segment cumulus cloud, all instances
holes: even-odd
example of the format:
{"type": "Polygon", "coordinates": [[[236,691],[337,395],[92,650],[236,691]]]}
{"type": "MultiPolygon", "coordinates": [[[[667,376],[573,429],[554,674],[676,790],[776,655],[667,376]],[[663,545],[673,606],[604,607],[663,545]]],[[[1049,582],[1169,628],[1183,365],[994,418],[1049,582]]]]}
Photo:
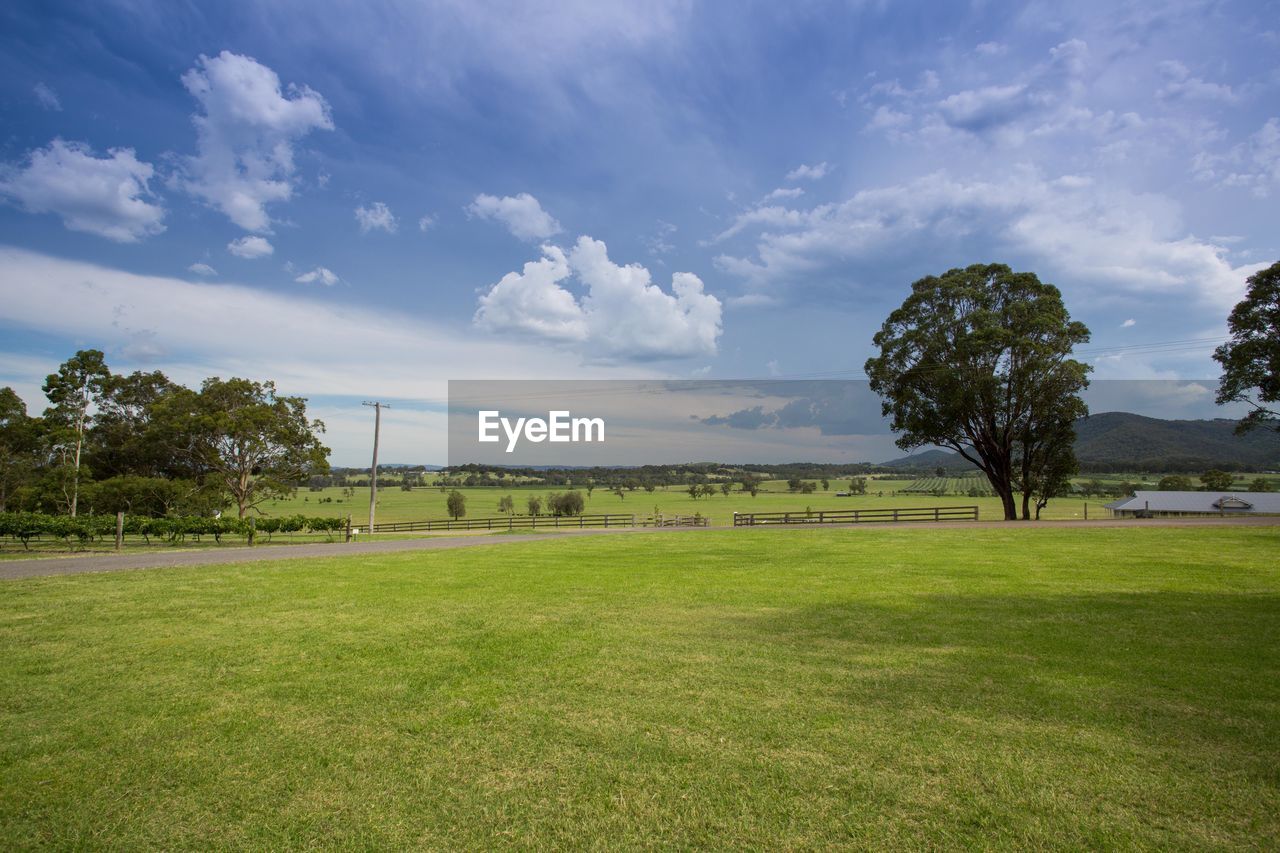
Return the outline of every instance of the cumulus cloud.
{"type": "Polygon", "coordinates": [[[826,176],[829,170],[828,164],[824,161],[815,165],[811,165],[802,164],[789,172],[785,175],[787,181],[808,180],[818,180],[826,176]]]}
{"type": "Polygon", "coordinates": [[[1136,324],[1136,319],[1130,318],[1123,321],[1120,325],[1121,328],[1133,328],[1136,324]]]}
{"type": "Polygon", "coordinates": [[[637,264],[619,266],[610,260],[604,243],[583,235],[568,253],[553,245],[543,245],[543,258],[525,264],[522,271],[509,273],[480,297],[474,320],[478,327],[495,332],[514,331],[554,341],[578,345],[588,356],[627,360],[681,358],[715,354],[721,329],[721,303],[705,291],[701,279],[687,272],[674,273],[670,294],[652,282],[649,270],[637,264]],[[586,290],[581,300],[563,284],[572,277],[586,290]]]}
{"type": "Polygon", "coordinates": [[[500,222],[517,238],[528,241],[544,240],[562,231],[560,224],[542,208],[538,200],[529,193],[521,193],[515,196],[500,197],[484,194],[478,195],[472,203],[465,208],[468,216],[500,222]]]}
{"type": "Polygon", "coordinates": [[[155,169],[149,164],[138,160],[132,148],[109,149],[107,157],[98,158],[87,145],[54,139],[47,148],[32,150],[23,166],[4,166],[0,174],[0,193],[13,199],[30,213],[52,213],[58,215],[68,229],[95,234],[119,242],[134,242],[164,231],[165,210],[154,198],[149,185],[155,169]]]}
{"type": "Polygon", "coordinates": [[[194,274],[204,276],[212,276],[217,275],[217,270],[205,262],[195,262],[188,267],[188,271],[194,274]]]}
{"type": "Polygon", "coordinates": [[[62,111],[62,106],[60,100],[55,90],[42,82],[37,82],[33,88],[33,92],[38,102],[44,109],[52,111],[62,111]]]}
{"type": "Polygon", "coordinates": [[[290,200],[294,186],[294,144],[312,131],[334,128],[326,99],[309,87],[292,84],[283,89],[277,73],[249,57],[224,51],[215,57],[200,56],[195,66],[182,76],[183,85],[200,104],[200,111],[192,119],[197,131],[197,155],[185,159],[183,186],[194,195],[222,211],[235,224],[250,232],[269,233],[272,225],[266,205],[290,200]]]}
{"type": "MultiPolygon", "coordinates": [[[[754,257],[720,255],[716,266],[745,280],[749,294],[780,295],[791,281],[829,274],[848,280],[889,268],[919,268],[922,247],[943,264],[958,256],[1016,258],[1032,264],[1051,280],[1066,280],[1095,294],[1178,297],[1224,311],[1239,298],[1251,267],[1232,267],[1225,248],[1186,234],[1178,225],[1177,208],[1161,197],[1135,195],[1079,180],[1046,179],[1033,170],[1019,169],[999,181],[956,180],[942,171],[901,184],[863,190],[841,203],[818,206],[810,211],[770,210],[766,230],[758,234],[754,257]]],[[[731,226],[735,232],[759,226],[761,211],[749,211],[731,226]]]]}
{"type": "Polygon", "coordinates": [[[375,202],[367,207],[359,206],[354,210],[355,217],[358,222],[361,233],[368,233],[373,230],[382,230],[388,233],[395,233],[398,228],[398,221],[386,204],[382,202],[375,202]]]}
{"type": "Polygon", "coordinates": [[[436,225],[437,221],[436,215],[428,214],[421,217],[418,222],[418,227],[420,231],[425,232],[429,230],[436,225]]]}
{"type": "Polygon", "coordinates": [[[273,245],[263,237],[255,236],[246,236],[232,241],[227,245],[227,249],[231,254],[244,259],[255,259],[272,255],[274,251],[273,245]]]}
{"type": "Polygon", "coordinates": [[[339,277],[327,268],[321,266],[317,266],[312,270],[295,277],[295,282],[306,284],[318,283],[327,286],[332,286],[336,284],[340,281],[339,277]]]}

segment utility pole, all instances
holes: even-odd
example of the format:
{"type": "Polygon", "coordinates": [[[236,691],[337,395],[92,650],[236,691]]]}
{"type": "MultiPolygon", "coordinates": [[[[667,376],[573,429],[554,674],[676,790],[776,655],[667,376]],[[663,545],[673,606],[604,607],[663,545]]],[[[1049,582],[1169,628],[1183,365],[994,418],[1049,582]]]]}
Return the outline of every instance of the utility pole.
{"type": "Polygon", "coordinates": [[[381,408],[391,408],[387,403],[365,401],[362,405],[373,407],[375,411],[375,429],[370,484],[370,498],[368,532],[372,536],[374,526],[377,496],[377,471],[381,408]]]}

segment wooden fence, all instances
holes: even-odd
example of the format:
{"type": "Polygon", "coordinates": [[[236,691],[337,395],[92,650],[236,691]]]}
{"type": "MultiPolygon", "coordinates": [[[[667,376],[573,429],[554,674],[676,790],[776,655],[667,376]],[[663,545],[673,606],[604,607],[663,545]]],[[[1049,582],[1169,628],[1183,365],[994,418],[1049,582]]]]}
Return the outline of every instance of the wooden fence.
{"type": "Polygon", "coordinates": [[[665,527],[705,527],[710,526],[710,518],[699,514],[690,516],[684,515],[662,515],[646,517],[638,522],[640,526],[665,527]]]}
{"type": "Polygon", "coordinates": [[[601,515],[557,516],[510,516],[487,518],[473,518],[377,523],[371,529],[375,533],[486,530],[603,528],[614,527],[636,527],[636,517],[632,514],[599,514],[601,515]]]}
{"type": "Polygon", "coordinates": [[[949,506],[939,507],[885,509],[852,509],[754,513],[734,513],[733,523],[734,527],[776,524],[841,524],[922,521],[932,521],[979,520],[979,506],[949,506]]]}

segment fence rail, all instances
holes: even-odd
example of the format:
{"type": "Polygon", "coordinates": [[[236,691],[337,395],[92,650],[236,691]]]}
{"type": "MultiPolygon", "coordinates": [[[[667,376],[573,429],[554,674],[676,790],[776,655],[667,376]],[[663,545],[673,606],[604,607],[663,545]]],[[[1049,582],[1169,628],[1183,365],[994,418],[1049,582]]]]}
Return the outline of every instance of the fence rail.
{"type": "Polygon", "coordinates": [[[852,509],[754,513],[735,513],[733,523],[734,527],[776,524],[846,524],[880,522],[979,520],[979,506],[949,506],[893,509],[852,509]]]}
{"type": "Polygon", "coordinates": [[[416,532],[468,530],[560,529],[570,529],[606,527],[636,527],[636,520],[634,514],[600,514],[595,515],[563,516],[514,516],[468,519],[453,519],[376,523],[371,530],[375,533],[416,532]]]}

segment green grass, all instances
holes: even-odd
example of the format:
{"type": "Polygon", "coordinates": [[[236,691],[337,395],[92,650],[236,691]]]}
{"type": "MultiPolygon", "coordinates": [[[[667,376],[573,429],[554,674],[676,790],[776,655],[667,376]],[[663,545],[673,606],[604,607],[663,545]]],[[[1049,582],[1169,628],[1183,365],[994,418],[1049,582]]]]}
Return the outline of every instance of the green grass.
{"type": "Polygon", "coordinates": [[[33,579],[0,584],[0,835],[8,847],[222,848],[229,847],[828,847],[1265,847],[1280,835],[1280,537],[1274,529],[756,530],[645,534],[500,545],[459,551],[33,579]]]}
{"type": "MultiPolygon", "coordinates": [[[[651,493],[638,489],[621,499],[605,489],[596,488],[586,502],[586,513],[625,513],[645,517],[658,512],[669,515],[702,513],[716,525],[731,525],[733,513],[865,508],[896,508],[979,505],[981,519],[998,520],[1004,517],[999,499],[990,496],[974,498],[963,495],[934,496],[902,493],[913,481],[880,479],[868,480],[866,495],[838,498],[834,494],[849,485],[847,479],[829,481],[830,490],[804,494],[788,492],[786,481],[767,481],[756,497],[738,491],[693,499],[683,487],[660,488],[651,493]]],[[[333,487],[316,493],[300,489],[294,498],[265,503],[261,508],[267,515],[352,516],[354,523],[364,524],[368,517],[368,489],[357,489],[351,498],[344,497],[342,488],[333,487]],[[333,502],[321,503],[322,498],[333,498],[333,502]]],[[[389,522],[448,518],[445,504],[447,493],[434,486],[406,492],[397,488],[379,490],[378,520],[389,522]]],[[[518,514],[524,514],[529,496],[545,497],[552,492],[566,490],[535,487],[477,487],[457,489],[466,496],[467,517],[498,517],[497,503],[501,497],[511,494],[518,514]]],[[[1052,501],[1042,514],[1045,519],[1083,518],[1084,498],[1068,498],[1052,501]]],[[[1111,499],[1089,498],[1090,518],[1104,517],[1103,504],[1111,499]]]]}

